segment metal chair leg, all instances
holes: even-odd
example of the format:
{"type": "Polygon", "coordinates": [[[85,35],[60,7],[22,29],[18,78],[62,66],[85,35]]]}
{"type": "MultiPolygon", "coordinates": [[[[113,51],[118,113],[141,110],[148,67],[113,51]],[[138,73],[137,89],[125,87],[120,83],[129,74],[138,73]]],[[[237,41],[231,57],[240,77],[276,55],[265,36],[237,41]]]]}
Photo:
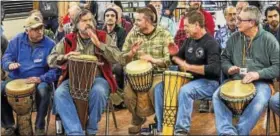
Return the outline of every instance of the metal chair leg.
{"type": "Polygon", "coordinates": [[[110,99],[110,108],[111,110],[114,123],[116,129],[118,129],[116,118],[113,105],[110,99]]]}
{"type": "Polygon", "coordinates": [[[274,112],[272,112],[273,116],[274,127],[276,132],[278,131],[277,128],[277,123],[276,116],[274,112]]]}
{"type": "Polygon", "coordinates": [[[270,130],[270,109],[271,108],[267,107],[267,120],[266,124],[267,122],[266,127],[266,136],[269,136],[270,130]]]}
{"type": "Polygon", "coordinates": [[[50,120],[51,112],[53,104],[53,97],[55,89],[55,85],[56,84],[52,83],[52,93],[50,97],[50,103],[48,109],[47,116],[46,129],[45,132],[47,136],[49,124],[50,120]]]}
{"type": "Polygon", "coordinates": [[[107,100],[106,113],[106,122],[105,135],[109,135],[109,119],[110,105],[110,99],[107,100]]]}

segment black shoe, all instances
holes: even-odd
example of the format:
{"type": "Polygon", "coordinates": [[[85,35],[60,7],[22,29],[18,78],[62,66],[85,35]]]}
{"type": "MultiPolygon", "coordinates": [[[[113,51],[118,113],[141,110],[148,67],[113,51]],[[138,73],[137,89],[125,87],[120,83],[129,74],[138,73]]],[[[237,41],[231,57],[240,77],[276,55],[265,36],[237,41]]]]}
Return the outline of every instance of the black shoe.
{"type": "Polygon", "coordinates": [[[4,132],[4,135],[7,136],[11,136],[16,135],[15,132],[15,128],[11,127],[7,128],[6,128],[4,132]]]}
{"type": "Polygon", "coordinates": [[[188,131],[184,131],[183,130],[175,132],[174,131],[174,135],[177,136],[177,135],[180,136],[187,136],[188,135],[188,131]]]}
{"type": "Polygon", "coordinates": [[[202,113],[208,113],[209,111],[209,102],[206,100],[201,100],[199,108],[199,112],[202,113]]]}

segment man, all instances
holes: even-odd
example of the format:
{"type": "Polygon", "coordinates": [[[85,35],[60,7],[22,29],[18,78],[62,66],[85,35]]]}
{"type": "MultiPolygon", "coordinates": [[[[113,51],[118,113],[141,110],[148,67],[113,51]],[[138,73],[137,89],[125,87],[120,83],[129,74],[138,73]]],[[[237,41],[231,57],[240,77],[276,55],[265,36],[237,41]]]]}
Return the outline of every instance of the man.
{"type": "MultiPolygon", "coordinates": [[[[168,47],[169,43],[173,43],[172,35],[161,27],[154,24],[156,17],[155,13],[149,8],[142,8],[136,11],[136,16],[135,27],[131,30],[126,39],[123,48],[123,52],[129,52],[133,46],[132,45],[136,44],[142,43],[135,55],[130,55],[131,59],[129,60],[137,60],[141,58],[150,62],[154,65],[154,69],[153,73],[155,74],[153,84],[154,85],[162,79],[161,75],[162,73],[170,63],[169,56],[168,47]]],[[[132,123],[131,121],[132,126],[128,128],[129,133],[135,134],[140,132],[142,124],[145,122],[146,118],[142,118],[136,113],[137,99],[136,93],[135,93],[128,84],[125,88],[125,93],[124,100],[127,107],[132,115],[132,123]]],[[[153,96],[154,92],[152,87],[148,92],[150,101],[153,105],[154,100],[153,96]]]]}
{"type": "Polygon", "coordinates": [[[222,27],[216,32],[215,37],[215,38],[220,45],[220,47],[223,49],[221,50],[225,49],[226,45],[226,43],[229,38],[233,33],[237,31],[236,24],[236,8],[234,7],[227,7],[224,12],[224,16],[226,20],[226,25],[222,27]]]}
{"type": "Polygon", "coordinates": [[[133,23],[126,20],[125,16],[123,16],[123,15],[122,11],[123,12],[122,8],[114,4],[109,5],[111,6],[107,6],[110,7],[116,10],[118,14],[118,18],[117,23],[118,25],[125,29],[126,35],[129,33],[133,26],[133,23]]]}
{"type": "Polygon", "coordinates": [[[101,115],[105,107],[108,96],[110,92],[115,92],[117,88],[116,82],[112,74],[111,63],[115,63],[117,62],[124,63],[119,58],[126,60],[126,56],[133,55],[139,46],[133,46],[131,51],[126,54],[121,54],[118,48],[113,43],[112,38],[103,31],[96,30],[96,22],[93,16],[89,10],[83,9],[76,15],[74,22],[73,21],[74,28],[72,33],[66,35],[64,39],[59,42],[52,51],[48,58],[48,64],[52,67],[59,67],[63,69],[62,75],[59,81],[60,85],[55,92],[54,98],[55,106],[56,110],[60,116],[67,135],[84,135],[80,121],[72,98],[69,92],[69,81],[67,78],[67,67],[65,68],[69,56],[82,54],[93,55],[97,56],[98,60],[103,62],[105,64],[97,67],[95,80],[91,89],[89,92],[89,119],[87,123],[86,133],[89,135],[96,135],[98,128],[98,123],[101,119],[101,115]]]}
{"type": "Polygon", "coordinates": [[[275,36],[279,43],[280,43],[280,24],[279,26],[280,22],[279,24],[280,18],[280,9],[278,7],[274,6],[272,6],[268,7],[265,11],[265,14],[267,22],[267,23],[264,27],[265,30],[271,33],[275,36]]]}
{"type": "Polygon", "coordinates": [[[236,8],[237,14],[241,14],[240,13],[242,10],[243,9],[249,6],[249,3],[245,1],[238,1],[236,4],[236,8]]]}
{"type": "Polygon", "coordinates": [[[261,14],[257,7],[252,6],[246,8],[241,11],[237,18],[237,22],[238,32],[233,34],[227,42],[226,48],[221,56],[223,73],[230,77],[230,79],[235,80],[242,80],[243,84],[253,83],[256,89],[256,94],[252,100],[243,112],[241,116],[239,117],[239,121],[233,127],[232,120],[232,113],[229,109],[224,103],[219,95],[221,89],[217,89],[213,96],[213,102],[215,114],[216,126],[217,131],[218,135],[249,135],[251,131],[254,127],[266,107],[270,97],[271,93],[269,85],[273,79],[279,76],[279,44],[273,35],[268,32],[264,31],[260,25],[261,14]]]}
{"type": "MultiPolygon", "coordinates": [[[[41,18],[43,21],[43,17],[40,11],[36,9],[35,9],[30,12],[30,16],[33,15],[37,16],[41,18]]],[[[54,39],[54,34],[51,30],[47,29],[44,29],[44,35],[48,36],[49,38],[54,39]]]]}
{"type": "MultiPolygon", "coordinates": [[[[219,84],[218,80],[220,71],[220,52],[219,45],[211,35],[206,32],[203,14],[197,11],[190,11],[184,19],[185,30],[190,38],[184,41],[183,45],[178,52],[172,59],[180,68],[181,71],[191,73],[195,78],[183,86],[182,86],[179,92],[178,101],[178,109],[176,122],[175,129],[175,135],[183,134],[187,134],[190,130],[191,118],[193,107],[193,101],[197,99],[203,99],[208,97],[212,97],[212,95],[217,88],[219,84]]],[[[158,131],[162,131],[163,109],[163,82],[155,87],[155,109],[156,111],[158,131]]]]}
{"type": "MultiPolygon", "coordinates": [[[[264,29],[269,32],[273,34],[278,41],[279,44],[280,42],[280,29],[279,25],[280,11],[279,7],[273,6],[269,6],[265,11],[265,15],[268,23],[264,26],[264,29]]],[[[269,104],[270,108],[279,116],[280,116],[280,99],[280,95],[278,91],[274,96],[271,97],[269,104]]],[[[279,76],[278,78],[278,82],[280,80],[279,76]]]]}
{"type": "Polygon", "coordinates": [[[40,17],[31,15],[27,18],[25,26],[26,32],[20,33],[14,38],[10,41],[7,49],[2,59],[2,65],[4,70],[9,72],[8,79],[1,84],[1,102],[2,104],[1,111],[2,127],[6,128],[5,134],[10,135],[14,134],[14,127],[13,129],[14,121],[12,107],[8,103],[7,99],[5,95],[5,87],[8,82],[17,79],[23,78],[29,83],[36,83],[36,99],[37,113],[35,127],[35,135],[41,135],[45,133],[44,129],[45,125],[45,119],[51,95],[51,83],[57,80],[57,69],[50,69],[47,64],[47,57],[51,51],[55,44],[51,39],[43,35],[44,27],[43,23],[40,17]]]}
{"type": "Polygon", "coordinates": [[[70,33],[71,31],[72,33],[73,27],[73,22],[77,13],[79,13],[81,10],[79,6],[77,5],[73,5],[75,6],[71,6],[68,11],[70,18],[70,22],[63,25],[61,17],[60,20],[59,25],[57,30],[55,34],[55,38],[56,42],[59,42],[65,35],[70,33]]]}
{"type": "MultiPolygon", "coordinates": [[[[121,50],[125,40],[126,34],[125,35],[125,30],[117,24],[117,21],[120,16],[118,16],[118,14],[116,10],[112,8],[107,8],[104,13],[105,23],[103,30],[107,32],[107,34],[111,36],[112,39],[114,44],[121,50]]],[[[113,65],[113,72],[115,75],[116,80],[118,84],[118,89],[119,87],[118,94],[119,94],[123,93],[124,85],[124,75],[123,68],[120,63],[117,63],[113,65]]],[[[120,105],[123,100],[122,99],[119,95],[111,95],[112,99],[113,104],[118,105],[120,105]]]]}
{"type": "Polygon", "coordinates": [[[191,1],[189,2],[190,10],[195,10],[199,11],[204,15],[205,21],[206,31],[210,33],[213,37],[214,36],[215,30],[215,24],[212,16],[209,12],[205,11],[202,7],[202,2],[200,1],[191,1]]]}
{"type": "Polygon", "coordinates": [[[174,20],[171,19],[165,16],[163,16],[161,15],[162,5],[160,1],[151,1],[149,5],[147,5],[151,7],[152,6],[156,9],[156,13],[158,17],[157,22],[158,24],[171,33],[171,34],[174,38],[176,31],[176,26],[174,20]]]}

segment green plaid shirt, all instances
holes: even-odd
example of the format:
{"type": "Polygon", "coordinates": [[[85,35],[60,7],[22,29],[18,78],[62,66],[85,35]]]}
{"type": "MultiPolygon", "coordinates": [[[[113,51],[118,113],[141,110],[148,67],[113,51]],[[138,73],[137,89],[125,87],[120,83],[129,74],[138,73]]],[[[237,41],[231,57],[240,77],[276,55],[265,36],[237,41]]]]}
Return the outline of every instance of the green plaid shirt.
{"type": "MultiPolygon", "coordinates": [[[[140,46],[140,48],[134,57],[133,60],[137,60],[140,59],[140,55],[143,53],[151,55],[153,58],[158,59],[162,59],[165,63],[167,67],[170,63],[170,55],[168,49],[168,47],[169,43],[173,43],[174,42],[171,34],[163,28],[159,26],[157,26],[155,31],[150,35],[145,35],[136,30],[135,27],[130,31],[126,38],[125,42],[123,46],[123,50],[122,51],[126,53],[130,51],[132,45],[138,41],[143,41],[143,42],[140,46]]],[[[161,73],[167,68],[160,68],[156,66],[155,67],[155,73],[161,73]]]]}

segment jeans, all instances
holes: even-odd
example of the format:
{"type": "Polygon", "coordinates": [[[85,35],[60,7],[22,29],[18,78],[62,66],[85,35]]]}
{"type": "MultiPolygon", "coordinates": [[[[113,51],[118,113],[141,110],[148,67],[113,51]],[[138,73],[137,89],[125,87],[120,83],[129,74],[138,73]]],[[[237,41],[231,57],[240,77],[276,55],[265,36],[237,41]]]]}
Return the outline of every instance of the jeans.
{"type": "Polygon", "coordinates": [[[275,95],[270,98],[269,106],[273,111],[274,112],[279,116],[280,116],[280,94],[278,91],[275,95]]]}
{"type": "MultiPolygon", "coordinates": [[[[36,86],[36,102],[37,114],[36,118],[35,127],[39,129],[44,129],[45,125],[45,118],[47,114],[48,107],[50,102],[51,92],[52,91],[51,87],[48,83],[42,82],[36,86]]],[[[14,123],[15,123],[13,115],[13,110],[12,108],[9,104],[6,96],[5,87],[8,82],[13,81],[10,79],[7,80],[1,83],[1,123],[4,128],[6,128],[13,127],[14,123]]]]}
{"type": "MultiPolygon", "coordinates": [[[[69,80],[65,80],[57,89],[55,92],[54,98],[55,104],[55,108],[59,115],[60,115],[64,128],[67,135],[84,135],[84,134],[78,115],[76,108],[71,95],[69,91],[69,80]]],[[[100,121],[102,113],[106,107],[107,101],[109,94],[110,87],[107,81],[102,77],[96,77],[92,87],[90,91],[89,92],[88,100],[89,104],[89,112],[88,110],[89,117],[86,130],[88,134],[96,134],[98,129],[98,122],[100,121]]]]}
{"type": "Polygon", "coordinates": [[[113,68],[113,73],[114,73],[116,77],[115,78],[117,82],[118,86],[120,89],[124,89],[124,74],[123,67],[118,63],[116,64],[114,64],[112,70],[113,68]]]}
{"type": "Polygon", "coordinates": [[[224,103],[221,99],[220,94],[219,96],[220,91],[219,87],[213,96],[213,103],[215,114],[216,127],[218,135],[226,134],[227,135],[249,135],[251,131],[254,127],[268,103],[271,93],[270,87],[267,83],[259,81],[258,81],[254,83],[256,90],[256,94],[255,96],[243,112],[241,116],[240,115],[239,120],[235,126],[232,123],[232,116],[233,116],[231,111],[224,103]]]}
{"type": "MultiPolygon", "coordinates": [[[[219,85],[218,81],[205,79],[199,79],[191,81],[190,82],[184,85],[180,88],[178,99],[178,108],[176,122],[175,128],[175,132],[180,131],[189,131],[191,122],[191,116],[193,108],[193,104],[194,100],[198,99],[211,98],[213,93],[217,89],[219,85]]],[[[155,88],[155,109],[157,120],[157,127],[158,131],[162,131],[163,115],[163,101],[164,96],[163,83],[159,83],[155,88]]]]}

